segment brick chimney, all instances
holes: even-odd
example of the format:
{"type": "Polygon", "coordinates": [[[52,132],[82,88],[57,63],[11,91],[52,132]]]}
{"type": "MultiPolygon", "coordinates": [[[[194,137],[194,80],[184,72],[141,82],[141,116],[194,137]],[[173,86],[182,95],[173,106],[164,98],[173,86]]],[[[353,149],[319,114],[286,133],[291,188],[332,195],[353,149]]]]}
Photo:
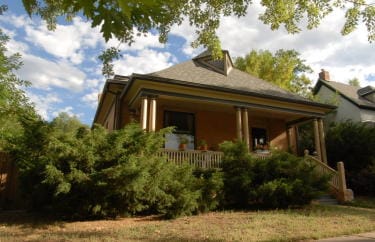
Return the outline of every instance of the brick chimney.
{"type": "Polygon", "coordinates": [[[326,81],[330,81],[330,79],[329,72],[323,69],[322,69],[320,73],[319,74],[319,79],[325,80],[326,81]]]}

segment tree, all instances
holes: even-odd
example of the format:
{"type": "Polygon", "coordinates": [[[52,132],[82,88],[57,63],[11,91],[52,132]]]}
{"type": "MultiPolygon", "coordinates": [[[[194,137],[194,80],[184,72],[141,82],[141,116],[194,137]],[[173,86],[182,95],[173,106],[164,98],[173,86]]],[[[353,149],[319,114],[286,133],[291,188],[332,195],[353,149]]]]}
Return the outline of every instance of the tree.
{"type": "Polygon", "coordinates": [[[299,53],[294,50],[284,50],[280,49],[273,55],[270,51],[266,50],[265,51],[261,50],[259,51],[253,50],[244,57],[239,57],[235,59],[235,66],[239,69],[275,84],[282,88],[309,98],[311,94],[310,87],[311,81],[306,77],[305,73],[309,73],[313,71],[309,66],[305,65],[303,60],[299,57],[299,53]]]}
{"type": "MultiPolygon", "coordinates": [[[[21,57],[18,53],[9,55],[6,45],[10,38],[0,29],[0,150],[4,148],[8,140],[22,134],[22,127],[20,119],[32,119],[37,118],[34,108],[29,101],[21,87],[25,87],[29,85],[29,82],[19,79],[14,72],[22,65],[21,57]]],[[[6,6],[2,5],[0,8],[0,16],[6,10],[6,6]]]]}
{"type": "Polygon", "coordinates": [[[349,80],[348,83],[350,85],[356,87],[360,87],[360,83],[358,79],[359,78],[353,78],[349,80]]]}
{"type": "MultiPolygon", "coordinates": [[[[212,51],[215,57],[221,57],[221,47],[216,31],[220,24],[220,17],[232,15],[239,17],[246,15],[248,6],[252,4],[252,0],[235,0],[231,1],[213,0],[209,1],[201,0],[188,1],[162,0],[149,1],[131,0],[112,0],[108,1],[100,0],[83,1],[63,0],[23,0],[24,8],[30,16],[37,15],[47,21],[49,29],[55,29],[58,16],[64,16],[69,22],[76,14],[81,14],[92,21],[92,27],[100,26],[102,34],[106,41],[113,37],[129,44],[133,43],[136,35],[146,34],[152,30],[157,30],[160,34],[159,41],[165,43],[172,26],[181,24],[184,19],[188,20],[191,26],[196,27],[197,39],[191,44],[196,47],[202,45],[212,51]]],[[[354,31],[360,23],[366,25],[370,42],[375,40],[375,5],[365,0],[338,0],[334,1],[324,0],[307,1],[303,0],[262,0],[261,4],[265,10],[258,18],[274,30],[284,26],[288,33],[297,33],[301,31],[299,24],[307,18],[307,29],[316,28],[322,19],[335,10],[340,9],[346,9],[346,21],[341,32],[344,36],[354,31]]]]}

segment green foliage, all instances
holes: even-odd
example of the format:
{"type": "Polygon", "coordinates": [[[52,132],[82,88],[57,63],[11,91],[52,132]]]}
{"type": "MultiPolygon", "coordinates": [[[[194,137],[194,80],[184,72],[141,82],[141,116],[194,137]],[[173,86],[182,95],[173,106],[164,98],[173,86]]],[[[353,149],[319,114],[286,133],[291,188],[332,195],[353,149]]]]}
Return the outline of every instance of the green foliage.
{"type": "Polygon", "coordinates": [[[293,50],[285,50],[279,49],[274,55],[269,51],[259,51],[253,50],[244,57],[236,57],[235,64],[237,68],[248,73],[270,82],[280,87],[303,96],[311,98],[311,81],[306,77],[305,73],[311,73],[312,69],[308,66],[304,64],[304,60],[299,57],[299,53],[293,50]]]}
{"type": "Polygon", "coordinates": [[[370,195],[375,196],[374,182],[375,172],[374,168],[375,164],[375,127],[360,123],[355,123],[351,121],[347,121],[342,123],[335,123],[331,125],[327,133],[326,144],[329,164],[333,167],[335,167],[338,161],[344,161],[349,187],[354,190],[356,194],[370,195]]]}
{"type": "Polygon", "coordinates": [[[224,196],[224,205],[228,207],[241,208],[285,208],[293,206],[299,206],[307,204],[327,189],[328,183],[328,178],[316,173],[313,168],[306,163],[302,159],[285,152],[276,152],[270,157],[264,160],[253,158],[247,154],[245,144],[226,142],[221,145],[225,155],[223,165],[225,198],[224,196]]]}
{"type": "Polygon", "coordinates": [[[315,153],[314,135],[314,131],[313,122],[308,122],[298,126],[298,155],[302,156],[304,155],[304,151],[307,150],[309,151],[309,154],[313,154],[314,151],[315,153]]]}
{"type": "Polygon", "coordinates": [[[224,187],[223,178],[223,173],[215,169],[194,169],[194,175],[197,179],[197,186],[200,191],[200,196],[198,200],[198,212],[207,212],[215,209],[221,205],[223,198],[224,193],[223,192],[223,185],[224,187]]]}
{"type": "Polygon", "coordinates": [[[12,152],[18,163],[20,174],[21,185],[33,209],[41,209],[53,212],[66,218],[81,219],[150,213],[164,214],[167,218],[190,214],[197,211],[199,199],[203,201],[201,187],[209,190],[209,185],[198,183],[198,179],[193,176],[192,166],[179,166],[166,162],[164,157],[157,155],[159,149],[164,141],[164,136],[171,129],[164,129],[159,132],[145,132],[136,124],[131,124],[120,130],[108,133],[104,128],[96,126],[91,130],[79,123],[78,119],[72,118],[65,114],[61,114],[49,124],[41,122],[32,124],[23,138],[18,140],[19,145],[12,152]]]}
{"type": "Polygon", "coordinates": [[[356,87],[360,87],[360,83],[358,79],[359,78],[353,78],[349,80],[348,83],[350,85],[356,87]]]}
{"type": "MultiPolygon", "coordinates": [[[[53,30],[56,26],[58,16],[64,16],[67,21],[71,21],[74,16],[81,14],[91,21],[92,27],[100,27],[103,38],[107,41],[112,38],[116,38],[123,43],[132,44],[136,35],[145,35],[154,29],[160,33],[159,41],[164,44],[173,25],[179,25],[186,19],[196,30],[197,37],[192,43],[193,48],[202,45],[212,51],[215,58],[222,58],[220,41],[216,33],[222,17],[233,15],[239,17],[244,16],[248,10],[248,6],[252,4],[252,0],[237,0],[229,1],[215,0],[207,1],[203,0],[187,1],[161,0],[153,1],[123,0],[99,1],[45,0],[37,1],[23,0],[23,5],[29,16],[38,15],[47,22],[48,28],[53,30]]],[[[367,27],[369,42],[375,40],[375,6],[364,0],[355,1],[345,0],[331,1],[327,0],[307,1],[283,0],[262,0],[260,4],[264,7],[264,11],[259,18],[262,22],[269,25],[274,30],[284,26],[288,33],[297,33],[302,30],[298,25],[307,16],[307,29],[317,28],[321,20],[335,9],[339,10],[346,9],[345,22],[342,31],[343,36],[354,31],[361,22],[367,27]]],[[[117,55],[109,55],[113,58],[104,63],[103,73],[109,75],[113,72],[110,62],[117,55]]]]}
{"type": "MultiPolygon", "coordinates": [[[[30,83],[19,79],[14,72],[21,67],[21,57],[18,53],[9,55],[6,45],[10,38],[0,29],[0,150],[5,149],[8,144],[9,146],[9,140],[22,136],[24,130],[20,121],[22,119],[39,119],[33,107],[30,103],[24,92],[23,87],[27,87],[30,83]]],[[[6,6],[0,6],[0,15],[6,10],[6,6]]]]}

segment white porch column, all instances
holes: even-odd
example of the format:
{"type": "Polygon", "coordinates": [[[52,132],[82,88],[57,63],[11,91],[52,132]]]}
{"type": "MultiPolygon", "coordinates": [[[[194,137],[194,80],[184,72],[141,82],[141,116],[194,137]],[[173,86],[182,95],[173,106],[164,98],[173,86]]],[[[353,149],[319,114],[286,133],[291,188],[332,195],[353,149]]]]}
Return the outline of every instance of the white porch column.
{"type": "Polygon", "coordinates": [[[321,156],[322,162],[323,162],[327,164],[327,157],[326,148],[325,139],[324,126],[322,118],[319,118],[318,121],[319,132],[320,140],[321,152],[322,158],[321,156]]]}
{"type": "Polygon", "coordinates": [[[319,134],[318,120],[315,118],[313,122],[314,124],[314,135],[315,147],[319,160],[322,160],[321,148],[321,144],[319,134]]]}
{"type": "Polygon", "coordinates": [[[242,117],[243,125],[242,123],[243,132],[243,136],[244,142],[246,143],[248,150],[249,148],[249,133],[248,116],[248,112],[247,108],[242,108],[242,117]]]}
{"type": "Polygon", "coordinates": [[[147,130],[147,125],[148,109],[148,98],[146,96],[142,96],[144,97],[141,97],[141,113],[140,120],[141,126],[143,130],[147,130]]]}
{"type": "Polygon", "coordinates": [[[235,107],[236,111],[236,125],[237,137],[238,141],[242,141],[242,125],[241,112],[241,108],[239,107],[235,107]]]}
{"type": "Polygon", "coordinates": [[[157,106],[156,97],[152,97],[150,100],[150,106],[149,123],[149,131],[155,131],[156,129],[156,108],[157,106]]]}

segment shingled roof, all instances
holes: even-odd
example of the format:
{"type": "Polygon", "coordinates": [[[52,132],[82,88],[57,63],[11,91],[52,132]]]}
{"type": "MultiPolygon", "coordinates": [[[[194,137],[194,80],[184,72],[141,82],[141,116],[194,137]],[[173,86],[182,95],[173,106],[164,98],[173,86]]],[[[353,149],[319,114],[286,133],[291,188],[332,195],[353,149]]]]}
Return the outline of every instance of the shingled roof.
{"type": "MultiPolygon", "coordinates": [[[[213,87],[224,88],[236,91],[247,92],[259,94],[266,96],[271,96],[285,98],[294,101],[298,101],[307,102],[313,104],[318,104],[310,100],[280,88],[278,86],[232,67],[231,59],[228,52],[228,57],[226,61],[230,61],[230,63],[216,63],[219,61],[214,61],[217,68],[227,65],[230,65],[230,70],[226,73],[219,72],[214,66],[202,62],[201,60],[211,61],[206,57],[210,57],[209,53],[205,51],[193,59],[170,67],[163,70],[147,74],[147,76],[163,78],[175,80],[190,83],[206,85],[213,87]]],[[[222,62],[226,60],[225,59],[220,61],[222,62]]]]}
{"type": "Polygon", "coordinates": [[[336,91],[342,96],[357,106],[362,108],[369,109],[375,109],[375,103],[368,100],[364,98],[358,94],[358,91],[362,89],[361,87],[357,87],[342,83],[332,81],[328,81],[320,79],[319,79],[314,89],[314,95],[318,92],[322,85],[324,85],[330,89],[336,92],[336,91]]]}

